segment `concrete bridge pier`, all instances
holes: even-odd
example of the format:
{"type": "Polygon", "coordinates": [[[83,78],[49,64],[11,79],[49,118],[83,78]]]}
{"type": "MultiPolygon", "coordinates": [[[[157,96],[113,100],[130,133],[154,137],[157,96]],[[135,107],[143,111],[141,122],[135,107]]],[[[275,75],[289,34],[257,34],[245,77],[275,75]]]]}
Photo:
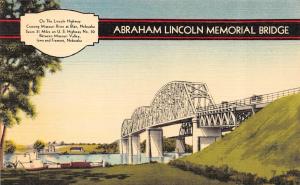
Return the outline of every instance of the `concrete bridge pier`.
{"type": "Polygon", "coordinates": [[[179,153],[180,154],[185,153],[185,137],[177,137],[176,140],[176,147],[175,151],[179,153]]]}
{"type": "Polygon", "coordinates": [[[140,153],[140,136],[138,135],[129,135],[128,140],[128,162],[129,164],[133,164],[134,162],[134,156],[136,156],[138,160],[140,153]]]}
{"type": "Polygon", "coordinates": [[[121,163],[124,164],[122,163],[127,163],[128,146],[128,138],[121,138],[119,141],[119,150],[121,157],[120,155],[121,159],[121,163]]]}
{"type": "Polygon", "coordinates": [[[120,141],[119,146],[119,150],[120,154],[124,155],[122,154],[128,154],[128,138],[121,138],[120,141]]]}
{"type": "Polygon", "coordinates": [[[198,128],[198,121],[195,117],[192,121],[193,123],[193,153],[197,152],[204,149],[205,148],[216,141],[217,139],[221,138],[221,133],[222,135],[221,128],[219,127],[204,127],[198,128]]]}
{"type": "Polygon", "coordinates": [[[147,128],[146,131],[147,136],[146,137],[146,156],[151,160],[152,157],[163,157],[163,130],[160,128],[147,128]]]}

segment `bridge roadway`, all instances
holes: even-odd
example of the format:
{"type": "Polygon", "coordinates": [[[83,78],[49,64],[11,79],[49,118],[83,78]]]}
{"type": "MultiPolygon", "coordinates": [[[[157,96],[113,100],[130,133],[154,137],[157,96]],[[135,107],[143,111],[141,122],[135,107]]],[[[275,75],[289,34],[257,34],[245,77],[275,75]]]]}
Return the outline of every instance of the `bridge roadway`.
{"type": "Polygon", "coordinates": [[[243,99],[215,104],[206,84],[204,83],[180,81],[173,81],[163,86],[155,95],[150,106],[146,106],[138,107],[133,113],[130,119],[126,119],[122,122],[120,145],[120,154],[128,154],[128,162],[131,163],[134,155],[140,155],[140,134],[147,131],[146,148],[146,153],[147,157],[163,157],[162,143],[163,133],[162,127],[178,124],[182,124],[177,137],[176,135],[176,151],[180,153],[185,153],[185,137],[193,136],[193,153],[203,149],[221,137],[223,132],[232,130],[237,127],[245,120],[263,108],[270,103],[282,97],[300,92],[300,88],[296,88],[262,95],[256,95],[243,99]]]}

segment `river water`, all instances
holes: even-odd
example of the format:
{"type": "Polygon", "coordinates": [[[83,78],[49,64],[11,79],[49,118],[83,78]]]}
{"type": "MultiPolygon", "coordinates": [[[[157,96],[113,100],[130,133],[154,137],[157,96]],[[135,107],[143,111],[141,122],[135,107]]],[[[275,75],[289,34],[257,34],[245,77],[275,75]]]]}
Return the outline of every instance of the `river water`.
{"type": "MultiPolygon", "coordinates": [[[[127,155],[115,154],[87,154],[71,155],[49,154],[45,154],[43,155],[38,155],[38,158],[42,160],[45,163],[60,163],[81,162],[99,162],[103,161],[107,162],[112,165],[123,164],[128,164],[128,157],[127,155]]],[[[165,163],[169,162],[171,160],[176,158],[176,154],[174,153],[166,153],[165,152],[164,157],[158,158],[151,158],[151,161],[155,161],[165,163]]],[[[6,154],[5,157],[5,162],[11,162],[15,163],[17,159],[22,162],[21,158],[25,155],[23,154],[6,154]]],[[[150,162],[150,159],[145,156],[145,154],[142,154],[138,156],[133,156],[133,164],[137,164],[146,163],[150,162]]],[[[190,154],[183,154],[184,156],[190,154]]]]}

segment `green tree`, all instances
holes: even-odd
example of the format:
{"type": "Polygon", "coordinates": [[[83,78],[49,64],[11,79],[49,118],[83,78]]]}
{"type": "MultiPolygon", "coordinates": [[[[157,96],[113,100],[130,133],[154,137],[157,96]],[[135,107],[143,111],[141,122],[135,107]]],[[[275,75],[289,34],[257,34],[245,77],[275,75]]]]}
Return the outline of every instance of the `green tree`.
{"type": "Polygon", "coordinates": [[[16,148],[16,146],[14,142],[10,140],[6,140],[8,141],[5,141],[4,148],[4,153],[7,154],[11,154],[15,152],[16,148]]]}
{"type": "MultiPolygon", "coordinates": [[[[176,143],[176,139],[174,138],[168,138],[164,137],[163,140],[163,151],[166,152],[173,152],[175,151],[176,143]]],[[[145,153],[146,151],[146,140],[142,141],[140,145],[141,151],[141,153],[145,153]]]]}
{"type": "MultiPolygon", "coordinates": [[[[54,73],[60,69],[60,61],[58,58],[49,56],[40,52],[32,46],[26,46],[18,40],[2,40],[0,42],[0,169],[3,169],[3,148],[6,130],[10,127],[21,122],[20,111],[30,117],[34,117],[36,112],[34,107],[30,100],[31,96],[38,93],[41,80],[46,74],[48,72],[54,73]]],[[[9,18],[18,18],[28,12],[39,12],[45,10],[60,8],[58,4],[55,0],[0,0],[0,19],[9,18]]]]}
{"type": "Polygon", "coordinates": [[[175,151],[176,143],[176,139],[174,138],[168,138],[164,137],[163,140],[163,151],[166,152],[171,152],[175,151]]]}
{"type": "Polygon", "coordinates": [[[45,143],[43,141],[39,140],[38,140],[34,143],[33,148],[39,152],[45,148],[45,143]]]}
{"type": "Polygon", "coordinates": [[[115,141],[115,142],[108,144],[98,144],[97,149],[99,153],[119,153],[119,145],[118,141],[115,141]]]}

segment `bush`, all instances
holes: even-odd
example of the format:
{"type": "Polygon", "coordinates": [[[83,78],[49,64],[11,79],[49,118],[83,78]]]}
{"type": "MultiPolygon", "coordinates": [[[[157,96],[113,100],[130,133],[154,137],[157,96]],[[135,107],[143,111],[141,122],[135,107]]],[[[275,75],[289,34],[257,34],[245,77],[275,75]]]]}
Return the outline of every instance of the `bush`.
{"type": "Polygon", "coordinates": [[[117,142],[112,142],[114,143],[106,144],[97,144],[99,145],[95,148],[98,150],[98,153],[106,154],[109,153],[119,153],[119,143],[117,142]]]}
{"type": "Polygon", "coordinates": [[[196,174],[205,176],[212,179],[216,179],[223,182],[232,181],[238,184],[249,185],[258,185],[262,184],[271,183],[277,185],[293,185],[300,184],[300,171],[298,170],[291,170],[286,173],[286,174],[275,176],[268,181],[267,179],[263,177],[259,177],[255,174],[240,172],[234,170],[226,165],[219,167],[196,164],[180,160],[173,160],[175,161],[170,161],[169,164],[176,167],[186,171],[191,171],[196,174]]]}
{"type": "Polygon", "coordinates": [[[256,185],[263,184],[267,182],[266,178],[259,177],[255,174],[239,172],[230,168],[226,165],[219,167],[202,165],[198,164],[194,164],[189,162],[187,162],[180,160],[174,160],[176,161],[171,161],[169,164],[183,170],[190,171],[194,172],[195,174],[202,175],[209,178],[214,179],[225,182],[229,181],[233,181],[238,184],[251,185],[256,185]]]}
{"type": "Polygon", "coordinates": [[[34,143],[33,148],[39,152],[44,149],[45,145],[45,143],[43,141],[39,140],[38,140],[34,143]]]}
{"type": "Polygon", "coordinates": [[[4,146],[4,153],[7,154],[13,154],[15,152],[16,148],[16,146],[14,142],[10,140],[6,140],[8,141],[5,141],[4,146]]]}
{"type": "MultiPolygon", "coordinates": [[[[174,152],[176,147],[176,139],[174,138],[169,138],[163,137],[163,151],[168,152],[174,152]]],[[[143,140],[140,144],[141,153],[145,153],[146,151],[146,140],[143,140]]],[[[191,152],[192,150],[192,148],[190,147],[188,147],[188,151],[185,152],[191,152]]],[[[186,147],[189,146],[191,145],[186,145],[186,147]]]]}
{"type": "Polygon", "coordinates": [[[275,176],[274,177],[270,179],[270,183],[272,183],[276,185],[289,185],[300,184],[300,171],[298,170],[291,170],[286,173],[286,174],[275,176]]]}
{"type": "Polygon", "coordinates": [[[174,152],[176,147],[176,139],[174,138],[169,138],[163,137],[163,151],[168,152],[174,152]]]}
{"type": "Polygon", "coordinates": [[[97,154],[99,152],[95,151],[91,151],[91,152],[88,153],[90,154],[97,154]]]}
{"type": "Polygon", "coordinates": [[[185,152],[188,153],[192,153],[192,149],[193,151],[192,146],[193,145],[186,144],[185,145],[185,152]]]}

